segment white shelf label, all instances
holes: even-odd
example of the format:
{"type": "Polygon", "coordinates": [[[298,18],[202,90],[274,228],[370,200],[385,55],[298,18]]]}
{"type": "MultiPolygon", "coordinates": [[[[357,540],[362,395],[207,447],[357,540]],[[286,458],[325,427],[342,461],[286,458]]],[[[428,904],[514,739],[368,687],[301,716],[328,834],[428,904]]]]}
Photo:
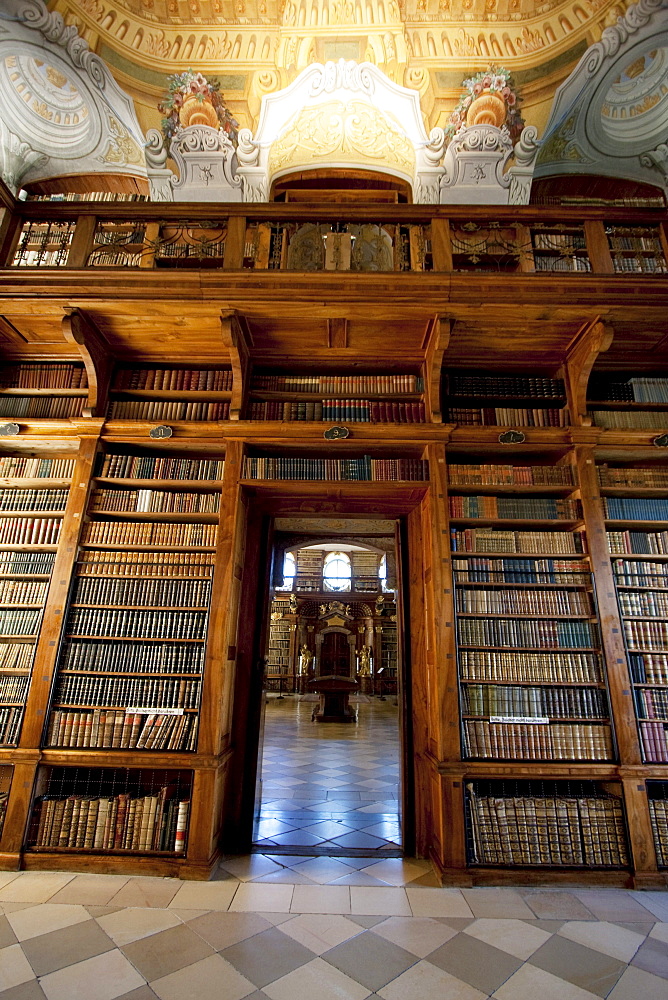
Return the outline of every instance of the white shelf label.
{"type": "Polygon", "coordinates": [[[531,717],[509,716],[490,716],[490,723],[530,724],[549,724],[550,720],[546,717],[531,717]]]}
{"type": "Polygon", "coordinates": [[[126,714],[159,715],[184,715],[184,708],[151,708],[143,706],[131,706],[124,709],[126,714]]]}

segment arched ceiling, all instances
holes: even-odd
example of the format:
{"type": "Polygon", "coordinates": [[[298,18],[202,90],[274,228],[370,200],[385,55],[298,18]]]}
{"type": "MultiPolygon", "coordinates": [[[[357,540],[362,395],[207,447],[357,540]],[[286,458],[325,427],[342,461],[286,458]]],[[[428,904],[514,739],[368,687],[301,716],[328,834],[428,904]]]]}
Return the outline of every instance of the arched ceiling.
{"type": "Polygon", "coordinates": [[[262,96],[288,85],[308,64],[342,58],[373,62],[395,82],[418,91],[427,127],[444,124],[459,96],[463,77],[495,63],[510,69],[524,97],[524,116],[528,123],[544,126],[556,87],[566,78],[588,46],[630,6],[628,0],[363,0],[49,0],[49,9],[59,11],[68,23],[73,24],[110,67],[121,85],[133,95],[143,126],[157,125],[157,104],[169,74],[191,67],[219,78],[229,106],[242,125],[255,126],[262,96]]]}

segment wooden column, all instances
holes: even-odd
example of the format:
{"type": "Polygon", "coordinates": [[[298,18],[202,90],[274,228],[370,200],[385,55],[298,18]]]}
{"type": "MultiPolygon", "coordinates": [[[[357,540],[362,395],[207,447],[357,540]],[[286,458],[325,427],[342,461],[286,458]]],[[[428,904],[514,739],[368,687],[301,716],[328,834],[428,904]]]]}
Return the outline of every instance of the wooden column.
{"type": "Polygon", "coordinates": [[[70,583],[76,559],[93,472],[101,425],[97,421],[89,436],[81,437],[68,500],[64,514],[58,548],[45,603],[41,629],[36,648],[30,686],[26,701],[25,714],[19,746],[23,748],[39,748],[48,710],[49,699],[55,671],[60,638],[64,620],[70,583]]]}
{"type": "Polygon", "coordinates": [[[644,776],[635,774],[622,777],[624,807],[627,823],[632,864],[636,877],[636,883],[639,887],[645,882],[655,885],[665,884],[662,876],[657,876],[657,861],[644,776]]]}
{"type": "Polygon", "coordinates": [[[440,218],[433,218],[431,224],[431,234],[432,250],[433,270],[437,272],[452,272],[453,268],[453,263],[452,246],[450,224],[448,219],[440,218]]]}
{"type": "Polygon", "coordinates": [[[67,268],[84,269],[87,265],[88,259],[93,248],[94,236],[98,218],[92,215],[82,215],[77,218],[76,228],[71,243],[67,260],[67,268]]]}
{"type": "Polygon", "coordinates": [[[227,234],[225,242],[225,248],[223,266],[223,270],[234,269],[242,269],[243,265],[247,222],[245,216],[229,216],[227,224],[227,234]]]}
{"type": "Polygon", "coordinates": [[[576,446],[575,452],[588,547],[595,579],[603,649],[607,666],[610,703],[621,764],[640,764],[642,759],[633,703],[632,685],[629,674],[623,634],[623,626],[619,612],[596,471],[594,449],[588,445],[576,446]]]}
{"type": "Polygon", "coordinates": [[[587,248],[592,271],[596,273],[614,273],[614,268],[603,221],[597,220],[586,220],[584,224],[587,248]]]}
{"type": "Polygon", "coordinates": [[[15,253],[20,239],[23,223],[23,219],[19,215],[12,213],[8,208],[0,209],[0,268],[8,268],[12,265],[15,253]]]}
{"type": "Polygon", "coordinates": [[[19,870],[21,853],[25,837],[36,774],[38,754],[34,753],[31,761],[26,753],[13,761],[11,785],[4,822],[0,839],[0,870],[19,870]]]}

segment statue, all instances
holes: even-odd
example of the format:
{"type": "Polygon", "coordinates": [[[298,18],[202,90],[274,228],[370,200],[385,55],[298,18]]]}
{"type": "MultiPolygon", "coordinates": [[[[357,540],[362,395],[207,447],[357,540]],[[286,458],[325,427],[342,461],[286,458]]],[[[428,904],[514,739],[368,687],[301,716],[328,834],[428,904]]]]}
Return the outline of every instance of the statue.
{"type": "Polygon", "coordinates": [[[383,595],[379,595],[376,599],[375,606],[375,611],[377,615],[383,614],[385,599],[383,595]]]}
{"type": "Polygon", "coordinates": [[[361,677],[366,677],[371,676],[372,672],[371,661],[372,652],[371,647],[367,645],[363,645],[358,653],[358,675],[361,677]]]}
{"type": "Polygon", "coordinates": [[[299,653],[299,674],[302,675],[308,674],[314,659],[313,654],[305,643],[300,646],[299,653]]]}
{"type": "Polygon", "coordinates": [[[291,592],[289,600],[289,613],[296,614],[298,609],[297,604],[297,599],[296,594],[292,593],[291,592]]]}

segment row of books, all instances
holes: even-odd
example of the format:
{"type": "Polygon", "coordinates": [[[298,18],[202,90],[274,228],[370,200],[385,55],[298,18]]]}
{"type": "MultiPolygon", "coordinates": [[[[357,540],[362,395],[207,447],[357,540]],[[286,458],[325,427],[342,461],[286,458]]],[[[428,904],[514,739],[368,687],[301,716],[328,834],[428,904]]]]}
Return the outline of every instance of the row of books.
{"type": "Polygon", "coordinates": [[[460,644],[468,646],[517,647],[546,649],[550,648],[588,648],[597,647],[599,642],[598,629],[595,623],[575,620],[526,620],[509,618],[505,619],[459,618],[457,631],[460,644]]]}
{"type": "Polygon", "coordinates": [[[184,580],[166,580],[150,578],[142,579],[130,579],[95,577],[84,576],[76,579],[72,600],[73,604],[89,605],[144,606],[178,608],[189,608],[207,606],[209,600],[211,585],[209,580],[188,579],[184,580]]]}
{"type": "Polygon", "coordinates": [[[30,458],[15,456],[1,456],[0,461],[0,476],[11,478],[71,478],[74,471],[75,459],[30,458]]]}
{"type": "Polygon", "coordinates": [[[649,798],[650,815],[657,857],[657,862],[660,867],[668,867],[668,800],[649,798]]]}
{"type": "Polygon", "coordinates": [[[232,391],[233,373],[228,369],[166,368],[154,368],[138,367],[136,368],[121,368],[116,371],[113,386],[114,390],[174,390],[197,391],[232,391]]]}
{"type": "Polygon", "coordinates": [[[668,564],[657,561],[649,561],[613,559],[612,564],[613,571],[618,587],[668,587],[668,564]]]}
{"type": "Polygon", "coordinates": [[[7,580],[0,580],[0,604],[42,604],[46,596],[46,592],[48,586],[46,582],[7,580]]]}
{"type": "Polygon", "coordinates": [[[28,518],[19,517],[0,520],[0,544],[7,545],[46,545],[57,544],[62,522],[60,518],[28,518]]]}
{"type": "Polygon", "coordinates": [[[38,396],[30,397],[8,396],[0,396],[0,418],[40,418],[65,419],[81,415],[82,399],[78,397],[44,397],[38,396]]]}
{"type": "Polygon", "coordinates": [[[24,699],[28,689],[29,679],[27,675],[0,675],[0,703],[4,704],[11,703],[16,703],[23,704],[24,699]]]}
{"type": "Polygon", "coordinates": [[[659,653],[630,653],[629,658],[631,676],[634,683],[643,684],[642,683],[668,685],[668,655],[659,653]]]}
{"type": "Polygon", "coordinates": [[[627,256],[621,251],[614,251],[612,254],[614,271],[617,273],[623,272],[646,273],[664,273],[668,268],[664,257],[659,249],[654,257],[644,256],[627,256]]]}
{"type": "Polygon", "coordinates": [[[661,521],[668,520],[668,499],[648,498],[635,498],[603,497],[602,501],[604,516],[609,519],[626,520],[661,521]]]}
{"type": "Polygon", "coordinates": [[[126,400],[115,400],[110,403],[107,415],[108,419],[121,419],[155,421],[159,420],[178,421],[208,421],[225,420],[229,418],[229,402],[197,402],[156,400],[148,401],[126,400]]]}
{"type": "Polygon", "coordinates": [[[581,504],[579,500],[526,497],[466,496],[449,496],[449,515],[456,518],[507,519],[573,520],[582,518],[581,504]]]}
{"type": "Polygon", "coordinates": [[[90,521],[84,527],[82,539],[83,544],[126,546],[144,546],[205,547],[214,546],[216,541],[217,525],[194,523],[171,523],[90,521]]]}
{"type": "Polygon", "coordinates": [[[535,408],[485,407],[481,408],[447,407],[444,419],[446,422],[469,426],[531,427],[567,427],[571,424],[567,408],[535,408]]]}
{"type": "Polygon", "coordinates": [[[463,589],[458,587],[456,591],[456,607],[460,612],[520,615],[568,615],[591,616],[593,611],[589,594],[579,590],[503,590],[463,589]]]}
{"type": "Polygon", "coordinates": [[[451,529],[451,546],[453,551],[498,553],[579,554],[586,551],[583,533],[579,531],[568,532],[564,531],[509,531],[487,528],[451,529]]]}
{"type": "Polygon", "coordinates": [[[41,614],[41,609],[0,609],[0,635],[33,636],[38,633],[41,614]]]}
{"type": "Polygon", "coordinates": [[[210,579],[213,573],[215,553],[191,551],[186,553],[169,551],[161,552],[119,552],[111,550],[85,550],[80,553],[77,569],[79,576],[86,576],[136,578],[140,577],[165,578],[199,578],[210,579]]]}
{"type": "Polygon", "coordinates": [[[521,466],[486,464],[449,464],[448,469],[448,477],[450,485],[574,485],[573,467],[568,465],[556,466],[521,466]]]}
{"type": "Polygon", "coordinates": [[[417,402],[389,401],[374,401],[357,399],[326,399],[322,401],[285,401],[275,400],[250,402],[249,419],[264,421],[307,421],[397,423],[422,423],[426,421],[424,404],[417,402]]]}
{"type": "Polygon", "coordinates": [[[624,619],[623,623],[628,650],[668,651],[668,621],[648,621],[624,619]]]}
{"type": "Polygon", "coordinates": [[[668,762],[668,723],[663,721],[641,721],[639,727],[644,761],[656,763],[668,762]]]}
{"type": "Polygon", "coordinates": [[[67,797],[45,796],[36,802],[38,827],[33,846],[96,850],[129,850],[137,852],[160,851],[175,853],[184,853],[190,800],[167,799],[168,789],[164,788],[157,793],[131,798],[129,793],[122,793],[112,798],[75,795],[67,797]]]}
{"type": "Polygon", "coordinates": [[[668,416],[659,411],[645,411],[607,410],[599,411],[590,409],[589,413],[593,420],[594,425],[606,429],[633,429],[664,430],[668,429],[668,416]]]}
{"type": "Polygon", "coordinates": [[[600,486],[615,486],[643,488],[647,487],[660,488],[668,487],[668,468],[616,468],[603,464],[596,467],[600,486]]]}
{"type": "Polygon", "coordinates": [[[453,396],[488,396],[559,398],[565,397],[565,389],[563,380],[543,377],[508,375],[485,376],[481,375],[460,375],[450,374],[447,379],[447,394],[453,396]]]}
{"type": "Polygon", "coordinates": [[[455,582],[525,584],[538,584],[585,585],[590,583],[591,578],[589,565],[585,560],[569,559],[528,559],[512,558],[508,559],[479,557],[462,559],[453,558],[452,565],[455,582]]]}
{"type": "Polygon", "coordinates": [[[534,258],[534,267],[535,271],[567,271],[592,272],[591,264],[588,258],[584,256],[580,256],[570,255],[566,253],[561,253],[558,255],[539,255],[534,258]]]}
{"type": "Polygon", "coordinates": [[[31,666],[34,653],[34,647],[27,643],[2,643],[0,646],[0,671],[22,671],[29,670],[31,666]]]}
{"type": "Polygon", "coordinates": [[[18,741],[21,725],[23,718],[24,707],[22,706],[4,707],[0,707],[0,746],[8,746],[15,745],[18,741]]]}
{"type": "Polygon", "coordinates": [[[467,787],[472,837],[471,863],[476,864],[622,867],[629,863],[621,801],[614,797],[579,797],[564,795],[480,795],[472,783],[467,787]]]}
{"type": "Polygon", "coordinates": [[[152,200],[150,195],[135,193],[127,193],[105,191],[101,192],[69,192],[45,194],[28,194],[27,202],[99,202],[144,202],[152,200]]]}
{"type": "Polygon", "coordinates": [[[609,761],[613,759],[614,754],[611,727],[605,724],[567,723],[534,723],[530,721],[513,723],[501,723],[482,721],[464,720],[464,749],[466,756],[475,758],[519,760],[578,760],[609,761]]]}
{"type": "Polygon", "coordinates": [[[61,511],[65,509],[69,493],[69,489],[0,489],[0,511],[61,511]]]}
{"type": "Polygon", "coordinates": [[[550,250],[554,249],[567,250],[587,250],[584,232],[576,233],[548,233],[532,230],[532,240],[534,249],[543,250],[550,250]]]}
{"type": "Polygon", "coordinates": [[[668,554],[668,531],[653,532],[631,531],[608,531],[607,535],[609,551],[613,554],[668,554]]]}
{"type": "Polygon", "coordinates": [[[0,389],[13,388],[86,388],[87,384],[86,372],[83,365],[38,363],[23,363],[19,364],[4,364],[0,375],[0,389]]]}
{"type": "Polygon", "coordinates": [[[152,610],[103,609],[71,608],[68,618],[67,634],[71,636],[113,637],[133,637],[142,638],[204,640],[206,632],[207,614],[203,611],[170,610],[168,614],[152,610]]]}
{"type": "Polygon", "coordinates": [[[253,375],[251,391],[296,392],[328,394],[359,394],[386,395],[409,393],[421,393],[425,390],[422,377],[414,375],[330,375],[313,376],[282,375],[253,375]]]}
{"type": "Polygon", "coordinates": [[[646,235],[640,236],[632,236],[628,235],[620,236],[608,235],[608,241],[611,250],[638,250],[654,252],[661,252],[661,242],[658,234],[655,236],[646,235]]]}
{"type": "Polygon", "coordinates": [[[344,481],[418,481],[428,480],[429,475],[428,461],[410,458],[396,459],[372,459],[369,455],[359,458],[341,459],[246,457],[244,461],[243,478],[250,479],[320,480],[325,481],[339,480],[344,481]]]}
{"type": "Polygon", "coordinates": [[[55,553],[49,552],[0,551],[0,574],[13,575],[50,575],[55,558],[55,553]]]}
{"type": "Polygon", "coordinates": [[[635,688],[635,695],[638,717],[645,719],[658,719],[668,722],[668,690],[659,689],[635,688]]]}
{"type": "Polygon", "coordinates": [[[486,716],[548,717],[552,719],[607,719],[609,714],[606,697],[603,691],[597,688],[557,687],[521,687],[506,685],[472,684],[467,683],[462,686],[462,708],[465,715],[486,716]]]}
{"type": "MultiPolygon", "coordinates": [[[[60,671],[55,698],[55,704],[72,706],[79,705],[104,707],[131,705],[150,712],[168,708],[196,709],[199,699],[200,679],[157,677],[144,678],[135,676],[100,676],[96,674],[64,674],[60,671]]],[[[123,663],[118,663],[119,670],[123,670],[123,663]]]]}
{"type": "Polygon", "coordinates": [[[100,457],[96,473],[99,477],[116,478],[178,480],[222,480],[224,471],[224,460],[149,456],[145,455],[106,454],[100,457]]]}
{"type": "Polygon", "coordinates": [[[193,714],[168,714],[144,710],[140,712],[122,709],[98,709],[89,711],[54,710],[51,714],[46,745],[75,748],[96,748],[189,751],[195,750],[197,737],[197,716],[193,714]]]}
{"type": "Polygon", "coordinates": [[[664,593],[653,591],[629,591],[619,590],[618,598],[622,614],[626,616],[653,617],[668,618],[668,590],[664,593]]]}
{"type": "Polygon", "coordinates": [[[557,683],[586,684],[601,683],[603,679],[600,656],[591,652],[547,653],[494,650],[477,651],[471,650],[459,650],[460,677],[465,681],[504,681],[518,683],[557,683]]]}
{"type": "Polygon", "coordinates": [[[99,641],[93,639],[77,640],[68,639],[63,643],[58,664],[59,671],[79,670],[101,672],[117,672],[120,666],[125,674],[202,674],[205,651],[204,644],[157,642],[134,642],[130,643],[99,641]]]}
{"type": "Polygon", "coordinates": [[[92,495],[89,507],[91,511],[178,513],[217,513],[220,508],[220,492],[187,492],[174,490],[162,491],[147,489],[134,490],[112,489],[96,489],[92,495]]]}

